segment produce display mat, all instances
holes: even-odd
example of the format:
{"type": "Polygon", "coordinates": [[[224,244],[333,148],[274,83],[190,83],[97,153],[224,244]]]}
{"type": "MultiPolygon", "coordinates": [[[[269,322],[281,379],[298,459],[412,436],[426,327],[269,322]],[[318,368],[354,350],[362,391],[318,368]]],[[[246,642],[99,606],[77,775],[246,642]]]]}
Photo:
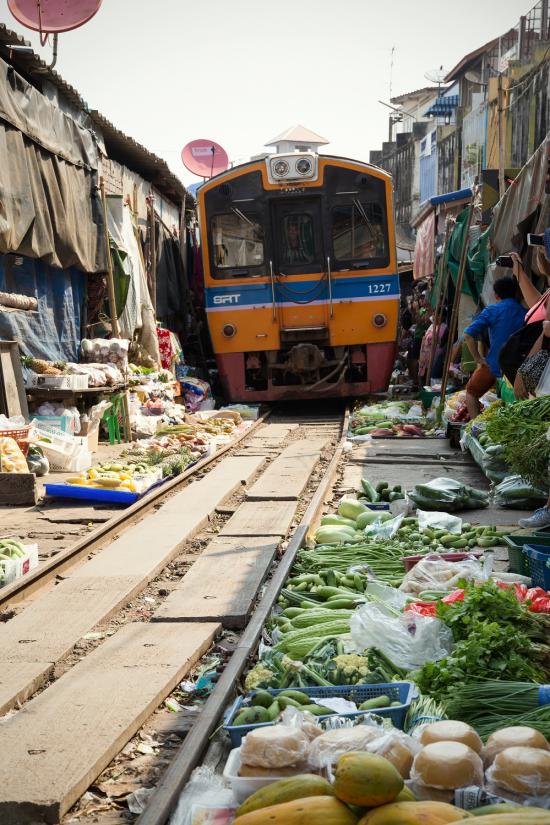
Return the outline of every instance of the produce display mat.
{"type": "Polygon", "coordinates": [[[154,489],[164,484],[174,476],[170,476],[157,481],[141,493],[125,492],[107,488],[96,488],[62,483],[60,484],[45,484],[45,491],[47,496],[60,498],[75,499],[86,501],[128,505],[133,503],[148,494],[154,489]]]}

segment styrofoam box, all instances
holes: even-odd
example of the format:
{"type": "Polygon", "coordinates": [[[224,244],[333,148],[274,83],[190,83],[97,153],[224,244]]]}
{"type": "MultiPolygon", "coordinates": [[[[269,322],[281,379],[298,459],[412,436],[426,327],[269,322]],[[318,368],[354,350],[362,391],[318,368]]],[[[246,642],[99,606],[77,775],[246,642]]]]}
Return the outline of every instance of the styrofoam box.
{"type": "Polygon", "coordinates": [[[0,567],[3,571],[3,582],[0,586],[5,586],[10,584],[18,578],[18,566],[16,560],[10,559],[2,559],[0,562],[0,567]]]}
{"type": "Polygon", "coordinates": [[[4,586],[9,584],[25,575],[33,569],[37,567],[39,562],[38,553],[38,545],[34,544],[32,545],[24,545],[26,555],[16,559],[0,560],[0,564],[4,569],[4,586]]]}
{"type": "Polygon", "coordinates": [[[89,384],[89,376],[75,374],[54,376],[39,374],[29,371],[28,376],[28,386],[33,387],[45,387],[53,389],[72,390],[80,390],[87,389],[89,384]]]}
{"type": "Polygon", "coordinates": [[[249,797],[259,789],[279,780],[288,777],[278,776],[268,777],[264,776],[260,777],[243,777],[239,776],[239,772],[241,760],[241,748],[237,748],[230,751],[223,773],[223,777],[230,785],[237,803],[241,804],[249,797]]]}

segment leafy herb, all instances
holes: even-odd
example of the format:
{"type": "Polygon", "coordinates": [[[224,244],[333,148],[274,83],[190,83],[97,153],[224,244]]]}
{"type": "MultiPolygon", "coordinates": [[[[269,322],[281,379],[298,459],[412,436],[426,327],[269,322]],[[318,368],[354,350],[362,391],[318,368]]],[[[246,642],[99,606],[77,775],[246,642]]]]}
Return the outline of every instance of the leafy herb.
{"type": "Polygon", "coordinates": [[[550,458],[550,441],[545,437],[550,424],[550,397],[545,396],[504,406],[497,410],[487,421],[486,431],[493,442],[504,447],[504,459],[513,472],[534,485],[544,488],[548,486],[548,465],[550,458]]]}

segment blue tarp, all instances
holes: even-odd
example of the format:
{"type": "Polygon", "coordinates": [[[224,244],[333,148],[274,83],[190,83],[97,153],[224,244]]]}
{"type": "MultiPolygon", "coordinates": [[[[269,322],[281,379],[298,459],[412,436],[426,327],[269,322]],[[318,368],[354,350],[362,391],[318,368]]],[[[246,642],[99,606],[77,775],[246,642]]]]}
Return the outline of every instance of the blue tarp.
{"type": "Polygon", "coordinates": [[[81,332],[82,309],[84,305],[87,275],[74,268],[64,270],[47,265],[42,260],[14,255],[0,255],[0,291],[36,297],[39,309],[35,312],[14,310],[0,311],[0,339],[18,341],[23,354],[51,360],[78,361],[81,332]]]}

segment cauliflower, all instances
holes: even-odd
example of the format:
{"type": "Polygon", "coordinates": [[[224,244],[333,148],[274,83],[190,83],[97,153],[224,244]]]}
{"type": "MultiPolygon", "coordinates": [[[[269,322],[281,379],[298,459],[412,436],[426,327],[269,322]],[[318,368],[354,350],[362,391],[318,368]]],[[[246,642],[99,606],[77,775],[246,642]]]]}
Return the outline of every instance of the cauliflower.
{"type": "Polygon", "coordinates": [[[247,691],[254,690],[263,687],[267,687],[271,685],[272,681],[276,678],[274,672],[267,667],[262,662],[258,662],[247,675],[245,679],[245,687],[247,691]]]}
{"type": "Polygon", "coordinates": [[[369,674],[368,658],[357,654],[351,653],[337,655],[333,660],[339,672],[346,683],[358,683],[369,674]]]}

